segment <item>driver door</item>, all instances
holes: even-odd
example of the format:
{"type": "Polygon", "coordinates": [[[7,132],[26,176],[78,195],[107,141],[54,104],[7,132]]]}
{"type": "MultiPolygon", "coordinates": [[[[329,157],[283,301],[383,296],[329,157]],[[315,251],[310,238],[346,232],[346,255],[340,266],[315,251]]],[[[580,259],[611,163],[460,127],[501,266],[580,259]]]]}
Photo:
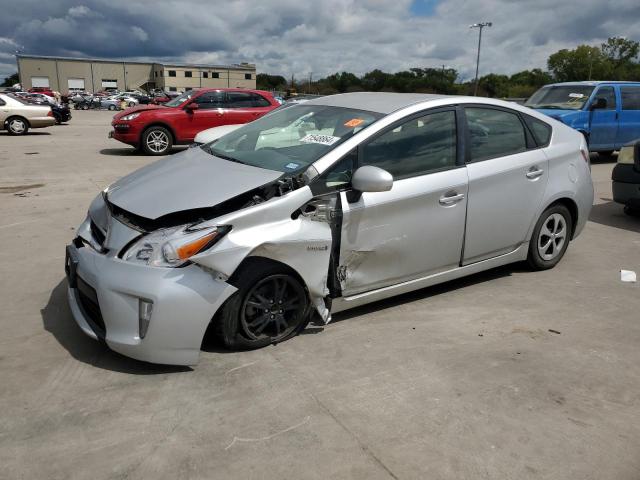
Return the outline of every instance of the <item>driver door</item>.
{"type": "Polygon", "coordinates": [[[420,114],[393,126],[359,148],[357,166],[372,165],[382,168],[394,176],[393,188],[386,192],[364,192],[355,200],[350,192],[341,192],[341,202],[343,214],[337,274],[344,297],[407,281],[452,268],[460,264],[464,234],[467,197],[467,171],[459,155],[455,109],[442,109],[420,114]]]}
{"type": "Polygon", "coordinates": [[[614,149],[618,130],[619,116],[617,110],[617,105],[615,92],[613,86],[604,86],[599,88],[593,97],[594,101],[598,98],[604,98],[607,103],[605,109],[596,109],[589,112],[591,116],[591,125],[589,139],[589,148],[614,149]]]}
{"type": "Polygon", "coordinates": [[[226,94],[222,91],[212,91],[199,95],[191,101],[199,106],[197,110],[189,110],[185,108],[182,113],[184,129],[182,130],[185,141],[192,141],[198,133],[204,130],[225,124],[224,121],[224,110],[226,99],[226,94]]]}

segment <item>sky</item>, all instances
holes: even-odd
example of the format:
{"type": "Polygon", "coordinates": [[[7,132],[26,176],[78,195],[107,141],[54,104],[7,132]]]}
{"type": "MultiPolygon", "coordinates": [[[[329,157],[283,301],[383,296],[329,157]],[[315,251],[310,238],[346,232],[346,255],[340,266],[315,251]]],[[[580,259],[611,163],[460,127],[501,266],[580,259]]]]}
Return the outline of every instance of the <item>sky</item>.
{"type": "Polygon", "coordinates": [[[622,36],[640,41],[640,0],[314,0],[70,0],[0,0],[0,79],[16,71],[14,53],[52,55],[223,64],[246,62],[257,64],[257,72],[308,78],[310,71],[315,79],[341,70],[360,74],[376,69],[393,72],[415,67],[456,68],[464,80],[474,75],[478,30],[468,28],[471,23],[490,21],[494,24],[483,32],[480,74],[492,72],[510,74],[526,69],[545,68],[548,56],[561,48],[572,48],[581,43],[598,45],[611,36],[622,36]]]}

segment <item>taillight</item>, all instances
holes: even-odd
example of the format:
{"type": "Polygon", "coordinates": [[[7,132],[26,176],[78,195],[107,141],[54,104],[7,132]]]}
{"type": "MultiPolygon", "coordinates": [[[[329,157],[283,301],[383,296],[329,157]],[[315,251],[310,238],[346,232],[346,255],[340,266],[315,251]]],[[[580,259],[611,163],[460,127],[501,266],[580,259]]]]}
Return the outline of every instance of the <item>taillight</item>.
{"type": "Polygon", "coordinates": [[[48,117],[52,117],[54,116],[52,110],[50,109],[47,114],[48,117]]]}
{"type": "Polygon", "coordinates": [[[583,158],[587,164],[590,170],[591,170],[590,157],[588,150],[581,148],[580,151],[582,155],[583,158]]]}

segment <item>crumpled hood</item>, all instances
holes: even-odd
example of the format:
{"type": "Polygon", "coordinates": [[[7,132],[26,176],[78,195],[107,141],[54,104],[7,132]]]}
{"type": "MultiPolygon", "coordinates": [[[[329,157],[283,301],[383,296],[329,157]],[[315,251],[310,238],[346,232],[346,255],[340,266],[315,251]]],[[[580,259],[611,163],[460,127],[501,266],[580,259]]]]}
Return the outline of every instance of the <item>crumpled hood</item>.
{"type": "Polygon", "coordinates": [[[231,198],[278,179],[283,173],[242,164],[219,158],[207,153],[200,148],[190,148],[183,152],[169,156],[148,165],[118,180],[108,188],[108,201],[130,213],[153,220],[171,213],[199,208],[211,207],[231,198]]]}

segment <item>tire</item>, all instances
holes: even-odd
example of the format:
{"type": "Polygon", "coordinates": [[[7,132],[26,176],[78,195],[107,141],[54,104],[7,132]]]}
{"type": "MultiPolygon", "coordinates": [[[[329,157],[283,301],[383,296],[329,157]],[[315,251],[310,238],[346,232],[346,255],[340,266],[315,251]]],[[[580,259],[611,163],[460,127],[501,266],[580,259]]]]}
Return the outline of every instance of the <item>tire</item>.
{"type": "Polygon", "coordinates": [[[614,152],[614,150],[608,150],[606,151],[599,151],[598,153],[599,157],[604,158],[608,158],[612,156],[614,152]]]}
{"type": "Polygon", "coordinates": [[[137,106],[136,105],[136,103],[134,102],[129,102],[128,106],[131,107],[137,106]]]}
{"type": "Polygon", "coordinates": [[[29,128],[29,124],[24,118],[20,117],[11,117],[5,121],[5,126],[7,130],[10,135],[23,135],[27,133],[29,128]]]}
{"type": "Polygon", "coordinates": [[[90,107],[86,104],[83,104],[81,107],[82,110],[88,110],[89,108],[90,107]]]}
{"type": "Polygon", "coordinates": [[[634,217],[640,217],[640,209],[631,207],[632,206],[626,205],[625,205],[623,209],[623,211],[626,215],[634,217]]]}
{"type": "Polygon", "coordinates": [[[112,111],[116,110],[116,109],[115,105],[109,105],[108,108],[108,110],[112,111]]]}
{"type": "Polygon", "coordinates": [[[56,124],[58,125],[62,124],[62,119],[60,115],[54,115],[56,124]]]}
{"type": "Polygon", "coordinates": [[[258,261],[247,263],[237,275],[236,285],[238,289],[225,303],[214,319],[216,335],[228,349],[237,350],[255,349],[284,341],[296,335],[305,328],[309,320],[309,303],[306,289],[299,279],[284,267],[268,261],[258,261]]]}
{"type": "Polygon", "coordinates": [[[165,155],[171,150],[173,143],[172,134],[165,127],[153,126],[144,131],[141,137],[141,147],[144,152],[149,155],[165,155]]]}
{"type": "Polygon", "coordinates": [[[564,205],[556,204],[545,210],[540,217],[534,229],[529,246],[527,261],[530,266],[533,270],[544,270],[552,268],[561,260],[565,253],[571,238],[573,230],[573,224],[571,215],[568,209],[564,205]]]}

